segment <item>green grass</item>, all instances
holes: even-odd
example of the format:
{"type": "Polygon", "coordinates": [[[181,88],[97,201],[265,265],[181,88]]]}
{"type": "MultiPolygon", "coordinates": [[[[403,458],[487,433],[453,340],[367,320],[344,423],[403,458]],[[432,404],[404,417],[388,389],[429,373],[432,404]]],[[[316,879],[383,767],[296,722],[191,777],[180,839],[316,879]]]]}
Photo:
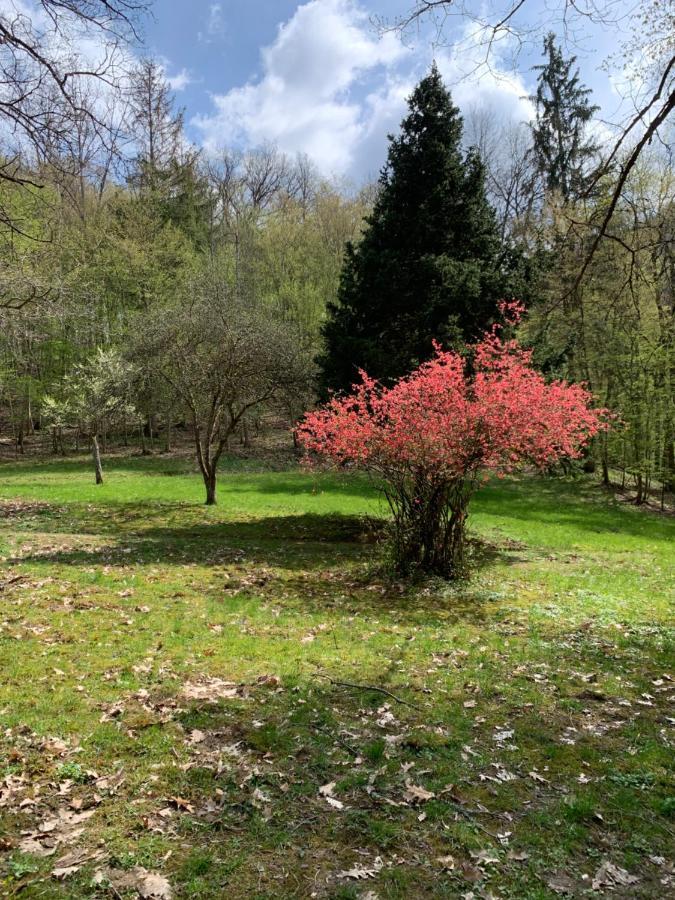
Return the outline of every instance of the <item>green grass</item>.
{"type": "Polygon", "coordinates": [[[202,485],[188,460],[120,458],[106,462],[106,484],[95,487],[87,461],[3,464],[0,478],[0,895],[67,898],[126,895],[91,881],[97,868],[131,872],[139,865],[167,877],[177,897],[251,898],[460,897],[553,898],[563,876],[574,895],[603,895],[590,885],[605,859],[639,879],[611,896],[660,898],[671,891],[667,866],[675,835],[675,790],[672,779],[673,735],[673,519],[628,507],[585,480],[517,479],[491,482],[472,503],[472,578],[461,587],[434,581],[412,584],[387,579],[370,520],[386,512],[369,483],[361,478],[256,469],[254,463],[226,460],[215,509],[202,506],[202,485]],[[60,880],[51,874],[59,859],[75,849],[84,851],[80,868],[60,880]],[[340,876],[357,865],[372,871],[367,881],[340,876]],[[435,795],[412,803],[406,781],[435,795]],[[62,815],[94,810],[74,829],[62,815]],[[229,697],[213,698],[222,682],[233,682],[229,697]],[[337,682],[378,686],[398,697],[337,682]],[[318,789],[332,782],[334,806],[318,789]],[[40,855],[56,838],[62,839],[51,856],[40,855]],[[62,816],[51,832],[39,827],[62,816]]]}

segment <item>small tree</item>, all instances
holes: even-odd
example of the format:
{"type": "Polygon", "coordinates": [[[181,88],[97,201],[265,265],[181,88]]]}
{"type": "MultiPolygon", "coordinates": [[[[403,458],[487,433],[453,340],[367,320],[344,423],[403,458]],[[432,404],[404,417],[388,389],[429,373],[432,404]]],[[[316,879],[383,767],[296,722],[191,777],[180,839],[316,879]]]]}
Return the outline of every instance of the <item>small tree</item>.
{"type": "Polygon", "coordinates": [[[349,396],[336,396],[317,411],[307,413],[297,432],[306,452],[340,465],[350,464],[376,475],[393,514],[393,552],[398,571],[419,570],[453,578],[462,573],[468,503],[486,472],[508,473],[526,461],[543,469],[562,457],[578,457],[588,440],[604,426],[603,411],[591,409],[591,396],[583,387],[559,381],[547,384],[542,375],[532,368],[530,351],[520,348],[516,340],[505,340],[496,326],[470,349],[470,360],[435,346],[435,357],[387,389],[365,374],[349,396]]]}
{"type": "Polygon", "coordinates": [[[216,504],[217,467],[230,438],[242,425],[246,415],[271,401],[288,402],[289,397],[304,390],[311,379],[309,356],[296,330],[270,314],[237,300],[214,273],[208,273],[191,285],[190,296],[182,297],[180,304],[145,317],[139,324],[136,353],[166,380],[176,399],[186,410],[193,428],[197,461],[205,483],[207,505],[216,504]]]}
{"type": "Polygon", "coordinates": [[[44,410],[48,419],[62,428],[66,423],[76,427],[89,439],[94,464],[96,484],[103,484],[103,474],[99,438],[110,430],[127,424],[137,419],[137,413],[132,402],[133,367],[114,350],[103,350],[99,348],[89,360],[74,367],[73,371],[63,379],[59,396],[45,398],[44,410]]]}
{"type": "Polygon", "coordinates": [[[52,434],[52,449],[55,454],[64,452],[63,437],[63,430],[68,427],[70,411],[66,399],[51,396],[47,396],[43,398],[41,406],[41,416],[43,421],[50,427],[52,434]]]}

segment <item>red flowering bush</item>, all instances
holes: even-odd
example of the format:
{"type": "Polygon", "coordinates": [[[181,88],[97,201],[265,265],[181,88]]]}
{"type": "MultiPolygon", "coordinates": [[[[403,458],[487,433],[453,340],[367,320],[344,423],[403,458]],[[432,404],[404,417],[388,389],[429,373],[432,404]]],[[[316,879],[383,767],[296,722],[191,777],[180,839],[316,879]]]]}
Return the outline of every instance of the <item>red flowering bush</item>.
{"type": "MultiPolygon", "coordinates": [[[[504,338],[497,325],[470,349],[467,357],[435,347],[435,356],[389,388],[379,385],[365,373],[350,395],[334,397],[319,410],[307,413],[296,432],[308,458],[318,458],[340,465],[351,464],[377,476],[393,514],[393,548],[396,567],[403,572],[418,569],[454,578],[462,572],[467,508],[472,495],[487,472],[507,473],[528,462],[542,469],[563,458],[578,458],[587,442],[606,425],[604,411],[591,408],[591,395],[584,387],[559,381],[549,383],[532,367],[531,352],[504,338]]],[[[512,305],[507,311],[516,316],[520,310],[512,305]]]]}

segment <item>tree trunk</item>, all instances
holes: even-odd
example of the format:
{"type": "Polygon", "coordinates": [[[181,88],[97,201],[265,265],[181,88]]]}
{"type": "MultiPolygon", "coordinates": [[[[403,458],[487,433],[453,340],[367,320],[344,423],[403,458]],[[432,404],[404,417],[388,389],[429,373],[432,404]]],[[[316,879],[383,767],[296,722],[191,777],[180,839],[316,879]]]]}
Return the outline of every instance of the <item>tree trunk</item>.
{"type": "Polygon", "coordinates": [[[397,497],[388,498],[394,514],[394,536],[393,546],[396,568],[405,575],[416,570],[450,579],[461,577],[464,567],[464,547],[468,503],[471,492],[464,483],[453,485],[431,486],[419,484],[400,492],[397,497]]]}
{"type": "Polygon", "coordinates": [[[172,419],[173,417],[172,412],[173,412],[170,408],[167,412],[166,428],[165,447],[165,452],[169,453],[172,449],[172,419]]]}
{"type": "Polygon", "coordinates": [[[206,489],[206,498],[205,505],[217,505],[216,490],[217,478],[215,468],[204,475],[204,481],[206,489]]]}
{"type": "Polygon", "coordinates": [[[91,439],[91,447],[95,470],[95,480],[97,485],[102,484],[103,482],[103,474],[98,439],[98,435],[93,435],[91,439]]]}
{"type": "Polygon", "coordinates": [[[667,491],[675,492],[675,442],[671,439],[667,442],[665,457],[666,455],[665,470],[664,485],[667,491]]]}
{"type": "Polygon", "coordinates": [[[245,416],[242,421],[242,442],[245,449],[249,449],[251,446],[249,427],[248,421],[245,416]]]}
{"type": "Polygon", "coordinates": [[[644,502],[645,498],[643,476],[641,472],[638,472],[636,479],[636,497],[635,501],[636,505],[640,505],[644,502]]]}

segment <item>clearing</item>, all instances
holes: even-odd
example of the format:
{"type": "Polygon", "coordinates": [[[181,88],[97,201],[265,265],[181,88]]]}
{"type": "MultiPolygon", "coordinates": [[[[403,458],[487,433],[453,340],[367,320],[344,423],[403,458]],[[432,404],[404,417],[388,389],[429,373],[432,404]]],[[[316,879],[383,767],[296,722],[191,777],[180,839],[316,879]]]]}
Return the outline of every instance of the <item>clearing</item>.
{"type": "Polygon", "coordinates": [[[215,509],[201,505],[203,485],[185,459],[119,459],[107,462],[105,486],[94,487],[88,461],[3,464],[0,468],[0,895],[40,897],[388,898],[611,896],[661,898],[672,892],[675,795],[673,784],[673,518],[621,504],[590,481],[528,478],[492,482],[474,501],[470,526],[476,542],[475,573],[467,585],[397,583],[383,576],[372,521],[384,510],[366,482],[356,478],[267,470],[229,458],[225,464],[215,509]]]}

